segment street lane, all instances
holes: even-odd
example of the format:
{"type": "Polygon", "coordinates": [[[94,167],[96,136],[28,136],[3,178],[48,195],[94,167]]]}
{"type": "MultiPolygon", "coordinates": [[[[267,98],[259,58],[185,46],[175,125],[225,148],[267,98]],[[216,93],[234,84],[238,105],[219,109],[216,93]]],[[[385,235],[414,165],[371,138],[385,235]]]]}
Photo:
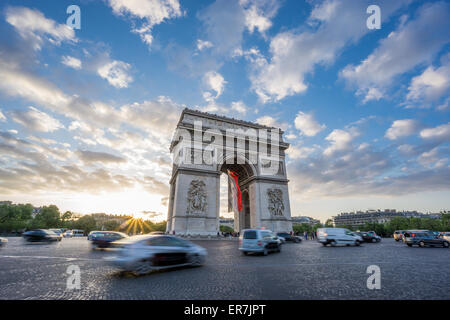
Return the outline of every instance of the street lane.
{"type": "Polygon", "coordinates": [[[281,253],[274,253],[267,256],[243,256],[238,250],[238,241],[221,241],[205,240],[193,241],[209,250],[205,266],[197,268],[183,268],[152,273],[141,277],[121,273],[115,268],[105,263],[103,258],[114,253],[106,251],[92,251],[86,238],[76,238],[64,239],[56,244],[27,244],[20,238],[9,238],[8,246],[0,249],[0,299],[450,299],[450,276],[448,270],[450,259],[450,250],[441,248],[410,248],[391,239],[385,239],[379,244],[365,244],[360,247],[324,247],[315,241],[304,241],[299,244],[284,244],[281,253]],[[81,290],[66,290],[67,268],[71,265],[79,265],[81,272],[81,290]],[[368,265],[378,265],[381,269],[381,290],[368,290],[366,283],[369,276],[366,272],[368,265]]]}

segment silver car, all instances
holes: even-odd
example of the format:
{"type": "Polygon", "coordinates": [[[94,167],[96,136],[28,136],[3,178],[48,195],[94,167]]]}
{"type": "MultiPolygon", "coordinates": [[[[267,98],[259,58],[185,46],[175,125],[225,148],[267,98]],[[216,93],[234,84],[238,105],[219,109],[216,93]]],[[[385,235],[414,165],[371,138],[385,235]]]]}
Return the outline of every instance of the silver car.
{"type": "Polygon", "coordinates": [[[0,247],[1,247],[7,244],[8,243],[8,239],[0,237],[0,247]]]}
{"type": "Polygon", "coordinates": [[[142,235],[128,238],[113,242],[115,248],[119,248],[115,251],[117,256],[104,258],[124,271],[130,271],[139,274],[145,274],[153,270],[191,265],[192,266],[200,266],[204,263],[207,253],[206,249],[191,242],[171,235],[142,235]]]}
{"type": "Polygon", "coordinates": [[[276,238],[272,231],[264,229],[246,229],[241,232],[239,249],[245,256],[249,253],[261,253],[266,256],[269,252],[281,252],[281,240],[276,238]]]}

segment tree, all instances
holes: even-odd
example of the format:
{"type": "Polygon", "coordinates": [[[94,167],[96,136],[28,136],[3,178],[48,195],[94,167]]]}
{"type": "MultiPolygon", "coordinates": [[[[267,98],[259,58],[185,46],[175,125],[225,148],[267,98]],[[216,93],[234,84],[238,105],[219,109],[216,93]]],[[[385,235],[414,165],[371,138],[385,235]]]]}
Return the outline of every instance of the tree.
{"type": "Polygon", "coordinates": [[[81,217],[78,220],[74,221],[73,226],[76,229],[80,229],[85,231],[85,233],[89,233],[89,232],[97,229],[96,221],[92,215],[85,215],[81,217]]]}
{"type": "Polygon", "coordinates": [[[221,232],[229,233],[233,233],[234,231],[234,229],[229,226],[224,225],[220,225],[219,227],[221,232]]]}
{"type": "Polygon", "coordinates": [[[35,228],[56,228],[61,227],[61,218],[60,213],[58,207],[54,205],[49,205],[51,206],[44,206],[41,210],[35,217],[31,225],[35,228]]]}
{"type": "Polygon", "coordinates": [[[323,227],[331,228],[333,227],[333,223],[332,219],[327,219],[325,223],[325,226],[323,227]]]}

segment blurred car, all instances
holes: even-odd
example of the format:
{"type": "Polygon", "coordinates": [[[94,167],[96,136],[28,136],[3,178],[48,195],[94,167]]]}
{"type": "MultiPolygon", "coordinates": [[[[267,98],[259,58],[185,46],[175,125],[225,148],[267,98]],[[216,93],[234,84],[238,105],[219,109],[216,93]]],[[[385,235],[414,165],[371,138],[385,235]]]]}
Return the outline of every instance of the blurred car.
{"type": "Polygon", "coordinates": [[[444,240],[450,241],[450,232],[443,232],[441,236],[441,238],[446,239],[444,240]]]}
{"type": "Polygon", "coordinates": [[[272,231],[265,229],[246,229],[242,231],[239,241],[240,243],[239,249],[245,256],[249,253],[261,253],[266,256],[270,252],[281,252],[281,243],[275,239],[272,231]]]}
{"type": "Polygon", "coordinates": [[[427,246],[432,247],[437,246],[447,248],[449,248],[450,244],[448,240],[441,238],[430,232],[423,232],[419,231],[419,232],[414,231],[410,232],[408,231],[404,233],[405,243],[410,247],[417,245],[421,247],[425,247],[427,246]]]}
{"type": "Polygon", "coordinates": [[[403,234],[406,231],[402,230],[396,230],[393,235],[393,237],[395,241],[399,241],[402,240],[403,234]]]}
{"type": "Polygon", "coordinates": [[[281,233],[277,233],[277,236],[282,237],[284,238],[286,242],[288,241],[298,243],[302,241],[301,237],[295,236],[288,233],[282,232],[281,233]]]}
{"type": "Polygon", "coordinates": [[[57,235],[58,242],[59,241],[61,241],[63,236],[62,235],[62,230],[60,229],[49,229],[49,231],[51,231],[57,235]]]}
{"type": "Polygon", "coordinates": [[[415,229],[413,230],[404,230],[404,231],[402,235],[402,239],[403,243],[406,243],[406,238],[405,234],[409,234],[409,235],[413,233],[425,233],[429,232],[429,230],[415,229]]]}
{"type": "Polygon", "coordinates": [[[8,239],[0,237],[0,247],[1,247],[7,244],[8,243],[8,239]]]}
{"type": "Polygon", "coordinates": [[[43,229],[35,229],[37,230],[33,230],[25,232],[22,235],[25,240],[29,242],[57,242],[58,240],[58,235],[53,232],[49,230],[43,229]]]}
{"type": "Polygon", "coordinates": [[[318,234],[317,240],[324,246],[328,245],[335,246],[340,244],[349,245],[359,246],[363,240],[360,236],[345,228],[320,228],[317,230],[318,234]]]}
{"type": "Polygon", "coordinates": [[[128,237],[112,243],[117,249],[118,256],[104,258],[124,271],[131,271],[140,274],[145,274],[153,270],[191,265],[192,266],[199,266],[203,265],[207,253],[206,249],[191,242],[171,235],[140,235],[138,236],[128,237]]]}
{"type": "Polygon", "coordinates": [[[381,241],[381,237],[375,234],[377,233],[373,232],[356,232],[356,234],[360,236],[364,242],[369,242],[374,243],[379,242],[381,241]]]}
{"type": "Polygon", "coordinates": [[[65,232],[63,234],[64,239],[65,238],[69,238],[73,237],[73,234],[71,230],[69,230],[65,232]]]}
{"type": "Polygon", "coordinates": [[[90,239],[92,243],[92,249],[114,247],[113,241],[117,241],[129,237],[125,234],[120,232],[108,231],[102,231],[100,232],[95,232],[91,234],[90,235],[90,239]]]}
{"type": "Polygon", "coordinates": [[[280,240],[281,244],[282,244],[286,243],[286,239],[284,237],[277,235],[275,237],[280,240]]]}
{"type": "Polygon", "coordinates": [[[84,230],[73,229],[72,232],[72,236],[75,237],[83,237],[84,235],[84,230]]]}
{"type": "Polygon", "coordinates": [[[92,236],[96,233],[100,233],[103,231],[92,231],[88,234],[87,239],[88,240],[92,240],[92,236]]]}

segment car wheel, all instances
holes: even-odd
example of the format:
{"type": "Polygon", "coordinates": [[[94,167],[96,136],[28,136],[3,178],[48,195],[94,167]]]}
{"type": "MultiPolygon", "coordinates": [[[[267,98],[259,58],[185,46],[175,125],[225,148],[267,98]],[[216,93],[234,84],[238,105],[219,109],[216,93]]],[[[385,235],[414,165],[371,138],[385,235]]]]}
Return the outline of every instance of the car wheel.
{"type": "Polygon", "coordinates": [[[408,248],[409,247],[412,247],[412,244],[407,243],[408,248]]]}
{"type": "Polygon", "coordinates": [[[92,250],[94,250],[98,249],[98,246],[94,244],[92,244],[92,250]]]}
{"type": "Polygon", "coordinates": [[[144,275],[150,272],[151,270],[151,268],[150,261],[146,260],[142,260],[138,262],[134,269],[135,273],[136,273],[139,275],[144,275]]]}
{"type": "Polygon", "coordinates": [[[424,246],[425,248],[425,243],[422,241],[420,241],[419,244],[419,246],[423,248],[424,246]]]}
{"type": "Polygon", "coordinates": [[[268,254],[268,249],[266,248],[264,248],[263,253],[264,256],[267,256],[268,254]]]}
{"type": "Polygon", "coordinates": [[[356,240],[355,242],[355,246],[360,246],[360,241],[356,240]]]}
{"type": "Polygon", "coordinates": [[[372,243],[378,242],[376,241],[378,240],[374,238],[373,240],[372,238],[372,243]]]}
{"type": "Polygon", "coordinates": [[[245,251],[241,252],[243,253],[243,255],[247,256],[248,254],[249,253],[245,251]]]}
{"type": "Polygon", "coordinates": [[[327,245],[327,243],[322,243],[322,244],[325,248],[327,245]]]}
{"type": "Polygon", "coordinates": [[[334,240],[330,242],[331,246],[333,246],[333,247],[337,245],[337,242],[334,240]]]}
{"type": "Polygon", "coordinates": [[[449,247],[449,243],[448,242],[444,242],[443,245],[444,248],[448,248],[449,247]]]}

